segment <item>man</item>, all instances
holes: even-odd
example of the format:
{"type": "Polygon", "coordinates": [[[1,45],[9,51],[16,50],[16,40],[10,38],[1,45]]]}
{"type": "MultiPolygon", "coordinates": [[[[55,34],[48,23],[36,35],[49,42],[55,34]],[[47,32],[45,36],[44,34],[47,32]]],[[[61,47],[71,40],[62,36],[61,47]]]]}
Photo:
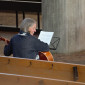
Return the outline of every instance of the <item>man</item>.
{"type": "Polygon", "coordinates": [[[20,26],[20,32],[11,38],[10,43],[7,45],[5,45],[4,50],[4,55],[6,56],[10,56],[12,53],[14,57],[27,58],[32,59],[36,59],[36,57],[40,51],[42,52],[49,51],[49,46],[47,45],[48,44],[41,41],[35,37],[33,36],[36,31],[36,25],[37,25],[36,21],[30,18],[27,18],[23,20],[20,26]]]}

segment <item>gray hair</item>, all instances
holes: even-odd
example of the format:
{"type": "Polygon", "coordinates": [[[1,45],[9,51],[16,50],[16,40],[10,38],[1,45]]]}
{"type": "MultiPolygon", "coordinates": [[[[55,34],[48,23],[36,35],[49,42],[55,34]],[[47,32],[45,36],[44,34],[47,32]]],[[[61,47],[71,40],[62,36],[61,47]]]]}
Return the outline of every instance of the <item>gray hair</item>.
{"type": "Polygon", "coordinates": [[[25,32],[28,32],[29,27],[34,26],[32,25],[36,24],[36,21],[33,19],[29,18],[25,18],[21,23],[19,28],[21,28],[19,29],[25,32]]]}

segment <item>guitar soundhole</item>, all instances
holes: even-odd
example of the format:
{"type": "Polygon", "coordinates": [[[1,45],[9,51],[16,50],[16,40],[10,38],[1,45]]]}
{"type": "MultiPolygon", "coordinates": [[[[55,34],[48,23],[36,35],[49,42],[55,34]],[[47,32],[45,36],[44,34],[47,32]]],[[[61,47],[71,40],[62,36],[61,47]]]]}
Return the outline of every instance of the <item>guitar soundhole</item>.
{"type": "Polygon", "coordinates": [[[39,56],[40,60],[47,60],[46,56],[42,53],[40,52],[39,51],[39,56]]]}

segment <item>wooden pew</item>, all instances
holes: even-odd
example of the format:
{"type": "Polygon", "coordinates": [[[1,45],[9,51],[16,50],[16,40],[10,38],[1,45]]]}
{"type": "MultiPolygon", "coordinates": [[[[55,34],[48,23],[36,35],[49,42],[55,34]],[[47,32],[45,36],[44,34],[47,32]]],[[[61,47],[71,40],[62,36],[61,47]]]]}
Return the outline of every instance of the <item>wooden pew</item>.
{"type": "Polygon", "coordinates": [[[22,59],[18,58],[4,57],[0,57],[0,73],[3,73],[16,74],[20,75],[33,76],[46,78],[57,79],[71,81],[81,82],[85,83],[85,65],[74,64],[59,62],[54,62],[42,61],[36,60],[22,59]]]}
{"type": "Polygon", "coordinates": [[[56,79],[46,78],[38,77],[30,76],[18,75],[14,74],[0,73],[0,85],[85,85],[85,83],[77,82],[69,81],[56,79]]]}

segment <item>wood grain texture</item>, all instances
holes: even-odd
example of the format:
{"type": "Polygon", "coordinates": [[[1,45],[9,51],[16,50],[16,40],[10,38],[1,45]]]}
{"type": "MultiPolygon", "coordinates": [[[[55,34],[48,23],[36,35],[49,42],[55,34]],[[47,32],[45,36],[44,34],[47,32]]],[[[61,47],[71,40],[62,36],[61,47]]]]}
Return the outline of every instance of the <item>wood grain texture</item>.
{"type": "Polygon", "coordinates": [[[78,80],[75,81],[78,82],[85,82],[85,65],[73,64],[66,63],[60,62],[51,62],[51,61],[49,62],[36,60],[22,59],[16,58],[4,57],[0,57],[0,68],[1,66],[0,71],[0,73],[6,73],[13,74],[24,75],[31,76],[42,77],[47,78],[58,79],[63,80],[74,81],[73,67],[74,67],[76,66],[78,70],[78,80]]]}

